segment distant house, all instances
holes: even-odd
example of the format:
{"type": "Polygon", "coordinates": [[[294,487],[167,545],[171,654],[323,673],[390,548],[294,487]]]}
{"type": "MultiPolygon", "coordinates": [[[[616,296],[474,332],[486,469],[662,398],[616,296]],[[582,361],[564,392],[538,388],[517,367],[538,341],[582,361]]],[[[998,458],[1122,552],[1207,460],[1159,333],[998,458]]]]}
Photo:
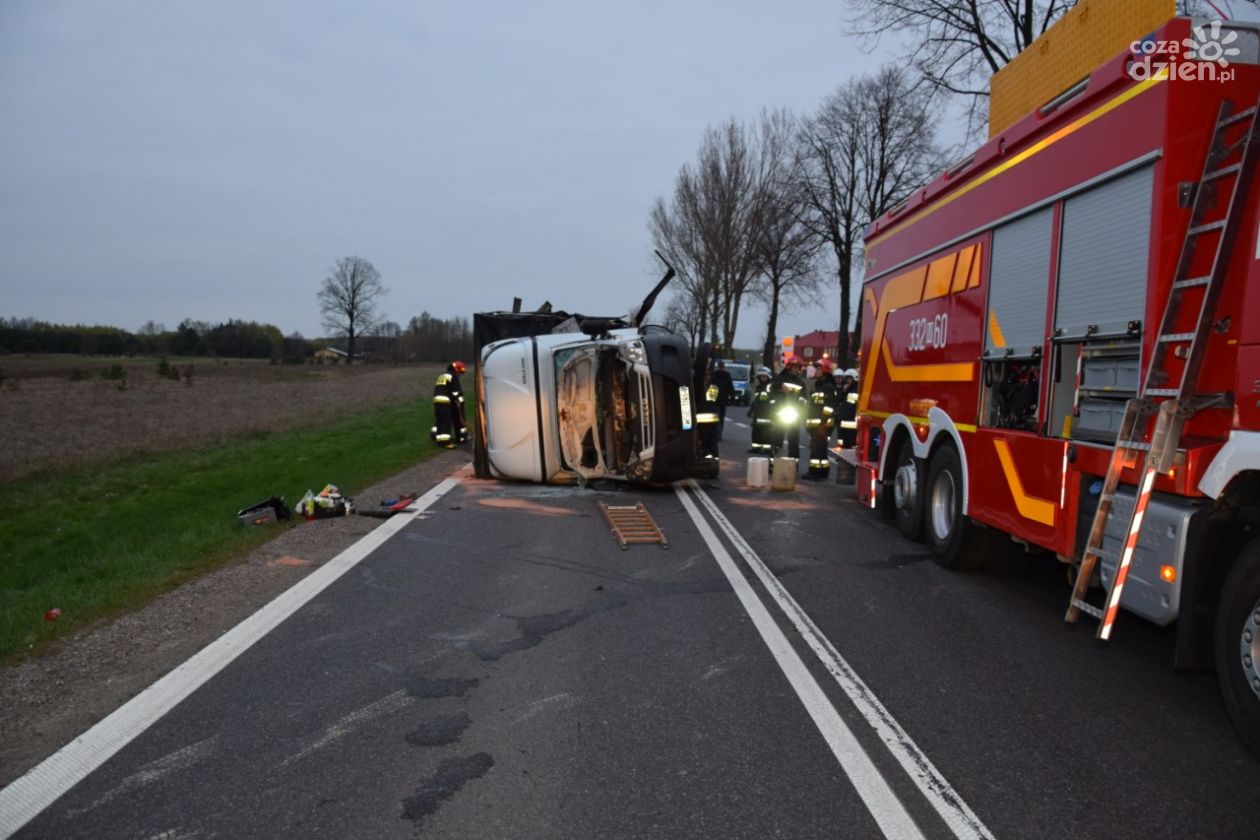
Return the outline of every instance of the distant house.
{"type": "Polygon", "coordinates": [[[807,334],[795,336],[793,351],[803,358],[807,364],[825,357],[834,359],[837,355],[837,350],[839,342],[839,331],[820,331],[816,330],[807,334]]]}
{"type": "Polygon", "coordinates": [[[326,347],[318,350],[313,353],[313,357],[320,362],[339,362],[347,359],[348,355],[345,351],[332,347],[326,347]]]}

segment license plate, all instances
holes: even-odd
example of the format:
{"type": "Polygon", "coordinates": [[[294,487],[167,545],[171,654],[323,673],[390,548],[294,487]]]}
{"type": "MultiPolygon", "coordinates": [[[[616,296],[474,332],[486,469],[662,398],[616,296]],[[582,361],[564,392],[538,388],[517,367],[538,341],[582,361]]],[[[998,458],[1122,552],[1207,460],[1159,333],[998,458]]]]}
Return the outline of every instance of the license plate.
{"type": "Polygon", "coordinates": [[[679,396],[681,409],[682,427],[685,431],[693,428],[693,420],[689,389],[687,386],[679,386],[679,396]]]}

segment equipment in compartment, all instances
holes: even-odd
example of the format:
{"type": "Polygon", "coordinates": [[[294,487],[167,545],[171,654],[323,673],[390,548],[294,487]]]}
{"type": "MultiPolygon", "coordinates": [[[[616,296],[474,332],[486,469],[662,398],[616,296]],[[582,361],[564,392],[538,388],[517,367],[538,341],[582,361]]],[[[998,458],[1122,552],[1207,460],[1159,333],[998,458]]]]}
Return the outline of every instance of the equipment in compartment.
{"type": "Polygon", "coordinates": [[[996,428],[1033,431],[1036,427],[1040,384],[1040,359],[1012,359],[984,362],[984,380],[987,410],[986,426],[996,428]]]}

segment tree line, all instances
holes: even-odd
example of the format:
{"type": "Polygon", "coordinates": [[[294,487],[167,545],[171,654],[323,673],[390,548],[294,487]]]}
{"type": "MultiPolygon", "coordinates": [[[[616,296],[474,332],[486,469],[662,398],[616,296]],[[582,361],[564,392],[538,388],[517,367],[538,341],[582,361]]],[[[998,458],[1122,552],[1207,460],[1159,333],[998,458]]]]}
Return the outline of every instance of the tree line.
{"type": "MultiPolygon", "coordinates": [[[[61,354],[123,356],[147,355],[269,359],[291,363],[305,363],[321,347],[336,346],[341,342],[327,339],[307,339],[297,332],[285,336],[276,325],[233,319],[217,324],[187,319],[172,330],[151,320],[134,332],[114,326],[57,324],[29,318],[0,318],[0,354],[61,354]]],[[[360,341],[356,352],[362,357],[380,361],[440,361],[471,356],[472,330],[467,318],[439,319],[426,312],[410,320],[405,330],[388,320],[374,325],[360,341]]]]}

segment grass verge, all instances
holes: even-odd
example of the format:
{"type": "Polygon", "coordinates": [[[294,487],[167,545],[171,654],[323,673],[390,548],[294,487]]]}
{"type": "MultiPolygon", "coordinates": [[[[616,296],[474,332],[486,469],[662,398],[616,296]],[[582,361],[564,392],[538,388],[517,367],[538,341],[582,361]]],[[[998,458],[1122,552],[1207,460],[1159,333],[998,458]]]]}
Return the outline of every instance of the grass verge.
{"type": "Polygon", "coordinates": [[[406,405],[382,407],[317,427],[250,437],[191,451],[161,453],[22,479],[0,487],[0,662],[8,662],[90,621],[135,606],[276,536],[284,525],[245,528],[236,523],[236,511],[273,495],[283,495],[291,506],[309,489],[317,491],[332,481],[348,496],[438,452],[426,435],[432,421],[432,404],[423,400],[406,405]],[[46,621],[44,613],[54,607],[63,610],[59,621],[46,621]]]}

